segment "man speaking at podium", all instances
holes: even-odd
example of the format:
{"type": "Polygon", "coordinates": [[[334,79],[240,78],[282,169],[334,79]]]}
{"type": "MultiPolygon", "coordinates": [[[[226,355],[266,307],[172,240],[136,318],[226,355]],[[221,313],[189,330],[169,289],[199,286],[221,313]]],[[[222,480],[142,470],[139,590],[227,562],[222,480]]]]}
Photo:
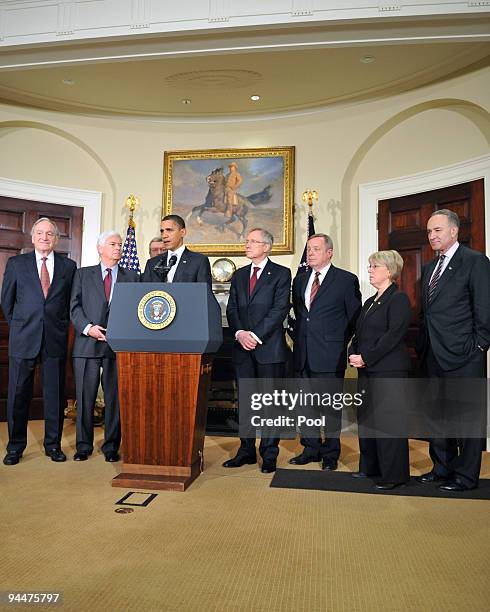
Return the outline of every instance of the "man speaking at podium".
{"type": "Polygon", "coordinates": [[[146,282],[206,282],[211,287],[212,281],[209,261],[207,257],[199,253],[188,250],[184,245],[184,237],[187,233],[184,219],[178,215],[171,214],[162,218],[160,232],[166,252],[148,260],[141,281],[146,282]]]}

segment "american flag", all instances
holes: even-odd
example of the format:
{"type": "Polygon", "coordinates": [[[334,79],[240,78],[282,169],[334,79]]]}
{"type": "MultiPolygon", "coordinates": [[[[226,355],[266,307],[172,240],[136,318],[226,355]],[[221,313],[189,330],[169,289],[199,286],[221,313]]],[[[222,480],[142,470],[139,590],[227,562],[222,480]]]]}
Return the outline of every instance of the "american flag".
{"type": "Polygon", "coordinates": [[[307,264],[307,244],[308,240],[315,232],[314,224],[314,220],[311,208],[310,206],[308,212],[307,237],[301,260],[299,264],[298,269],[296,275],[301,274],[306,272],[310,272],[310,268],[307,264]]]}
{"type": "Polygon", "coordinates": [[[119,264],[121,267],[141,273],[141,270],[137,252],[137,247],[136,243],[134,222],[130,219],[129,221],[126,238],[123,246],[121,259],[119,264]]]}
{"type": "MultiPolygon", "coordinates": [[[[310,206],[308,212],[307,232],[307,236],[304,249],[298,268],[296,275],[297,276],[301,274],[308,273],[310,272],[310,268],[307,264],[307,244],[309,237],[315,234],[314,219],[311,208],[310,206]]],[[[288,333],[291,338],[294,334],[295,319],[293,309],[291,308],[287,318],[287,329],[288,333]]]]}

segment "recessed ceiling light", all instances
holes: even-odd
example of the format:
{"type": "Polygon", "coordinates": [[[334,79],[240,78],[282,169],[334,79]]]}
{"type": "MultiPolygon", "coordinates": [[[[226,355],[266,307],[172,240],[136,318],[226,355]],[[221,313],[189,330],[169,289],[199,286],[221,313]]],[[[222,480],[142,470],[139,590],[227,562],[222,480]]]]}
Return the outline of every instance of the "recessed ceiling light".
{"type": "Polygon", "coordinates": [[[191,104],[191,99],[188,99],[186,98],[181,100],[182,104],[187,105],[191,104]]]}
{"type": "Polygon", "coordinates": [[[250,96],[250,98],[252,101],[258,101],[260,100],[260,96],[258,95],[254,95],[250,96]]]}
{"type": "Polygon", "coordinates": [[[376,58],[372,55],[365,55],[360,59],[361,63],[367,64],[374,63],[376,58]]]}
{"type": "Polygon", "coordinates": [[[74,80],[69,78],[66,78],[62,80],[62,82],[64,85],[71,86],[75,84],[75,82],[74,80]]]}

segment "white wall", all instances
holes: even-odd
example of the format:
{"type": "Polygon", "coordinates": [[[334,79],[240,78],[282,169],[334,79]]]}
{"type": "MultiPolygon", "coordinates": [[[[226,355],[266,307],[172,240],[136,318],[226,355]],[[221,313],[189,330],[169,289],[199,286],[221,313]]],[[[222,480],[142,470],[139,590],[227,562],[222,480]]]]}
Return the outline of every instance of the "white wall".
{"type": "Polygon", "coordinates": [[[141,198],[142,206],[135,216],[140,258],[145,262],[148,240],[158,232],[162,198],[163,154],[165,150],[296,145],[296,225],[295,254],[276,258],[286,265],[297,266],[304,245],[306,212],[300,195],[307,187],[316,189],[320,196],[316,224],[317,230],[331,233],[337,246],[336,262],[357,272],[358,212],[358,184],[431,169],[490,152],[490,89],[488,85],[490,72],[488,68],[452,80],[394,97],[364,103],[339,106],[306,115],[266,120],[194,123],[175,123],[144,120],[82,117],[0,105],[0,175],[10,178],[99,191],[103,192],[101,230],[113,227],[125,233],[127,214],[123,207],[126,196],[133,192],[141,198]]]}

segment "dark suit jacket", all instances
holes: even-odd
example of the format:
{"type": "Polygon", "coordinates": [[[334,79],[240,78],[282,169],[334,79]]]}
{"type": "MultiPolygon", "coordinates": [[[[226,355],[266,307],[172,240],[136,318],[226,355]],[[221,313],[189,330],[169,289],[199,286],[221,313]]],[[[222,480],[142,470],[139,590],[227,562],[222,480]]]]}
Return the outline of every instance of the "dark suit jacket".
{"type": "MultiPolygon", "coordinates": [[[[251,269],[251,264],[236,271],[232,279],[227,309],[227,319],[233,335],[239,330],[249,330],[262,340],[263,344],[258,344],[253,352],[258,363],[264,364],[281,363],[287,361],[288,351],[283,324],[289,310],[289,301],[291,282],[291,273],[288,268],[274,263],[269,260],[265,266],[255,286],[253,293],[249,296],[249,285],[251,269]]],[[[234,363],[241,363],[248,352],[242,348],[238,342],[234,342],[232,356],[234,363]]]]}
{"type": "Polygon", "coordinates": [[[304,294],[310,275],[305,273],[296,276],[293,282],[293,306],[296,319],[294,333],[294,369],[299,371],[304,370],[307,358],[310,369],[315,372],[335,372],[344,371],[346,367],[346,353],[347,345],[352,335],[357,317],[361,308],[361,297],[358,279],[353,273],[331,266],[321,285],[309,312],[305,306],[304,294]]]}
{"type": "Polygon", "coordinates": [[[69,305],[72,282],[76,267],[76,262],[55,252],[54,257],[54,272],[50,288],[46,300],[42,290],[34,252],[11,257],[7,262],[2,289],[1,301],[4,314],[9,325],[9,356],[27,359],[35,358],[39,354],[44,334],[45,349],[49,356],[62,358],[66,356],[69,324],[69,305]]]}
{"type": "MultiPolygon", "coordinates": [[[[207,257],[199,253],[191,251],[185,248],[176,269],[173,282],[206,282],[211,288],[212,282],[209,260],[207,257]]],[[[147,261],[144,272],[141,278],[141,282],[161,282],[161,279],[153,269],[160,261],[163,257],[166,264],[167,259],[167,253],[152,258],[147,261]]]]}
{"type": "Polygon", "coordinates": [[[409,327],[411,316],[410,302],[406,294],[398,290],[396,285],[392,284],[381,296],[379,300],[375,300],[375,296],[370,297],[365,303],[357,320],[355,334],[348,354],[360,354],[365,362],[367,372],[381,372],[408,371],[410,367],[410,359],[404,339],[409,327]]]}
{"type": "Polygon", "coordinates": [[[436,259],[425,265],[422,272],[422,308],[420,333],[416,348],[422,357],[426,352],[429,344],[441,368],[448,371],[461,367],[474,360],[479,360],[483,353],[478,346],[487,351],[490,344],[490,261],[485,255],[460,245],[441,276],[429,305],[427,298],[429,281],[437,262],[436,259]]]}
{"type": "MultiPolygon", "coordinates": [[[[85,336],[82,332],[89,323],[106,328],[108,319],[110,306],[106,300],[100,264],[78,269],[74,277],[71,297],[70,314],[75,330],[75,340],[73,350],[73,357],[83,357],[87,358],[104,357],[115,358],[115,354],[106,342],[98,341],[89,336],[85,336]]],[[[129,282],[136,282],[140,279],[137,272],[118,267],[116,283],[129,282]]]]}

